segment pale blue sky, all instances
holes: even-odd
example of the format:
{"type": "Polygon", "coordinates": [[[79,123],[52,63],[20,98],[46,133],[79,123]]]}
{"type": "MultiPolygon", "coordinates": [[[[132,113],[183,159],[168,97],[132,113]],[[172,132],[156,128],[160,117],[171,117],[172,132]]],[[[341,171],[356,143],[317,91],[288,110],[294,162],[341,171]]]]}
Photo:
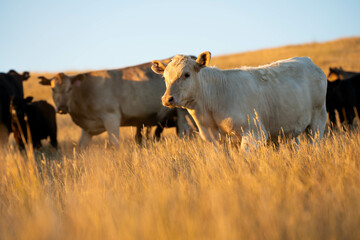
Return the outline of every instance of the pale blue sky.
{"type": "Polygon", "coordinates": [[[214,56],[285,45],[312,42],[321,42],[349,36],[360,36],[360,0],[341,0],[319,1],[313,0],[283,1],[279,0],[265,1],[258,0],[242,1],[197,1],[193,0],[173,1],[126,1],[104,0],[100,1],[70,0],[55,1],[49,0],[0,0],[0,72],[7,71],[11,68],[21,71],[49,71],[84,70],[118,68],[138,64],[156,59],[166,58],[179,53],[197,55],[203,51],[210,50],[214,56]]]}

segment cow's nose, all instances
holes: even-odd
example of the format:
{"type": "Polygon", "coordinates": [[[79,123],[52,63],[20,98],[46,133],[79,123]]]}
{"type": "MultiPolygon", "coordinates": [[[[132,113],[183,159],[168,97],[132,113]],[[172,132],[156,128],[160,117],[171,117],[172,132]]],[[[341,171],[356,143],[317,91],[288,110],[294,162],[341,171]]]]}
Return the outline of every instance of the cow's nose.
{"type": "Polygon", "coordinates": [[[68,112],[68,108],[65,106],[60,106],[58,109],[58,113],[63,114],[67,114],[68,112]]]}
{"type": "Polygon", "coordinates": [[[164,106],[168,106],[168,107],[174,104],[174,98],[172,96],[166,97],[168,96],[163,96],[162,101],[164,106]]]}

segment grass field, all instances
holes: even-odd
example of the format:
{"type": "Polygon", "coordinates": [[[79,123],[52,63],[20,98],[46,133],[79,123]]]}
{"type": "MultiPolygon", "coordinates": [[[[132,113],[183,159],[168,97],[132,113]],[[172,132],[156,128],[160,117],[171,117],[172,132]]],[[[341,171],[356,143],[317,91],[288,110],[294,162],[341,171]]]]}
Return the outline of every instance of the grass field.
{"type": "MultiPolygon", "coordinates": [[[[41,152],[20,154],[11,138],[9,147],[0,150],[0,239],[360,239],[360,130],[327,132],[326,137],[319,145],[308,144],[303,136],[297,149],[282,145],[277,151],[270,147],[263,147],[247,154],[232,146],[216,151],[213,146],[197,137],[187,140],[177,138],[172,129],[166,131],[160,142],[147,141],[142,149],[137,146],[133,138],[136,131],[132,128],[120,128],[121,142],[117,149],[107,146],[106,135],[96,136],[90,148],[82,151],[78,149],[77,143],[81,130],[74,125],[68,116],[57,116],[61,151],[55,152],[46,141],[41,152]]],[[[341,66],[349,70],[360,71],[360,38],[350,38],[324,43],[316,43],[272,49],[226,56],[214,57],[212,63],[222,68],[231,68],[246,65],[252,66],[294,56],[309,56],[327,73],[328,66],[341,66]]],[[[25,95],[32,95],[37,99],[45,99],[52,103],[50,89],[37,84],[36,77],[40,74],[33,74],[31,79],[25,84],[25,95]]]]}

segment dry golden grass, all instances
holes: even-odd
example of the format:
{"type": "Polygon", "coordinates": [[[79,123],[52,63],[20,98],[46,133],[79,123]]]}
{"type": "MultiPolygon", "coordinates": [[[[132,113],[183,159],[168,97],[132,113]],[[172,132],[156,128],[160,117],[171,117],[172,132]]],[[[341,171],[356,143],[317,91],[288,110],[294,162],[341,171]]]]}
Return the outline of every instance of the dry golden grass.
{"type": "MultiPolygon", "coordinates": [[[[120,128],[121,142],[119,149],[108,148],[105,135],[97,138],[88,150],[80,151],[77,146],[80,129],[74,125],[68,116],[58,116],[60,152],[54,152],[46,141],[43,150],[27,157],[15,148],[13,142],[0,152],[0,239],[360,239],[360,130],[340,131],[327,135],[319,145],[311,145],[302,138],[299,147],[295,149],[282,145],[278,151],[266,146],[246,155],[233,147],[216,151],[212,145],[197,138],[186,140],[179,139],[169,129],[160,142],[147,142],[143,148],[139,148],[133,139],[135,132],[132,128],[120,128]]],[[[36,99],[46,99],[52,102],[50,89],[38,85],[34,75],[25,85],[26,95],[34,95],[36,99]]],[[[336,47],[325,49],[315,43],[319,56],[313,56],[312,50],[307,50],[313,59],[322,59],[324,69],[333,63],[332,52],[339,52],[336,47]]],[[[271,62],[272,53],[260,54],[240,61],[238,65],[255,65],[271,62]]],[[[359,70],[358,54],[356,58],[350,54],[349,44],[337,44],[349,52],[346,64],[339,64],[350,70],[359,70]]],[[[291,54],[298,55],[292,46],[274,52],[276,60],[284,57],[287,48],[291,54]]],[[[219,58],[214,58],[214,63],[223,68],[232,67],[236,64],[230,58],[222,63],[219,58]]],[[[356,42],[359,50],[359,39],[340,40],[356,42]]],[[[312,45],[299,46],[300,53],[306,48],[312,45]]]]}

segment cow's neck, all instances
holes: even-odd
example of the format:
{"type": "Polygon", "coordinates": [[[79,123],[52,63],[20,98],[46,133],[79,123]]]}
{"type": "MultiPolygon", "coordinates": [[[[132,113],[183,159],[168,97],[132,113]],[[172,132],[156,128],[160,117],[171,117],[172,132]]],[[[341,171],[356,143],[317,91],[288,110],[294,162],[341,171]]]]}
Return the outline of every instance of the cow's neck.
{"type": "Polygon", "coordinates": [[[341,71],[338,73],[338,78],[342,80],[350,78],[359,73],[354,72],[342,71],[341,71]]]}
{"type": "Polygon", "coordinates": [[[226,106],[227,104],[224,105],[223,101],[225,101],[224,94],[229,91],[228,87],[226,83],[226,77],[223,71],[215,68],[205,68],[200,71],[198,81],[199,79],[199,86],[200,90],[198,96],[197,96],[199,104],[198,104],[200,108],[204,108],[208,111],[213,112],[218,110],[220,106],[226,106]]]}
{"type": "Polygon", "coordinates": [[[225,100],[222,95],[227,91],[224,76],[221,70],[209,68],[205,68],[199,73],[198,78],[196,89],[198,90],[194,96],[195,102],[194,107],[188,110],[197,124],[204,125],[210,127],[215,127],[216,123],[213,116],[219,116],[218,112],[221,107],[228,105],[223,102],[227,100],[225,100]]]}

